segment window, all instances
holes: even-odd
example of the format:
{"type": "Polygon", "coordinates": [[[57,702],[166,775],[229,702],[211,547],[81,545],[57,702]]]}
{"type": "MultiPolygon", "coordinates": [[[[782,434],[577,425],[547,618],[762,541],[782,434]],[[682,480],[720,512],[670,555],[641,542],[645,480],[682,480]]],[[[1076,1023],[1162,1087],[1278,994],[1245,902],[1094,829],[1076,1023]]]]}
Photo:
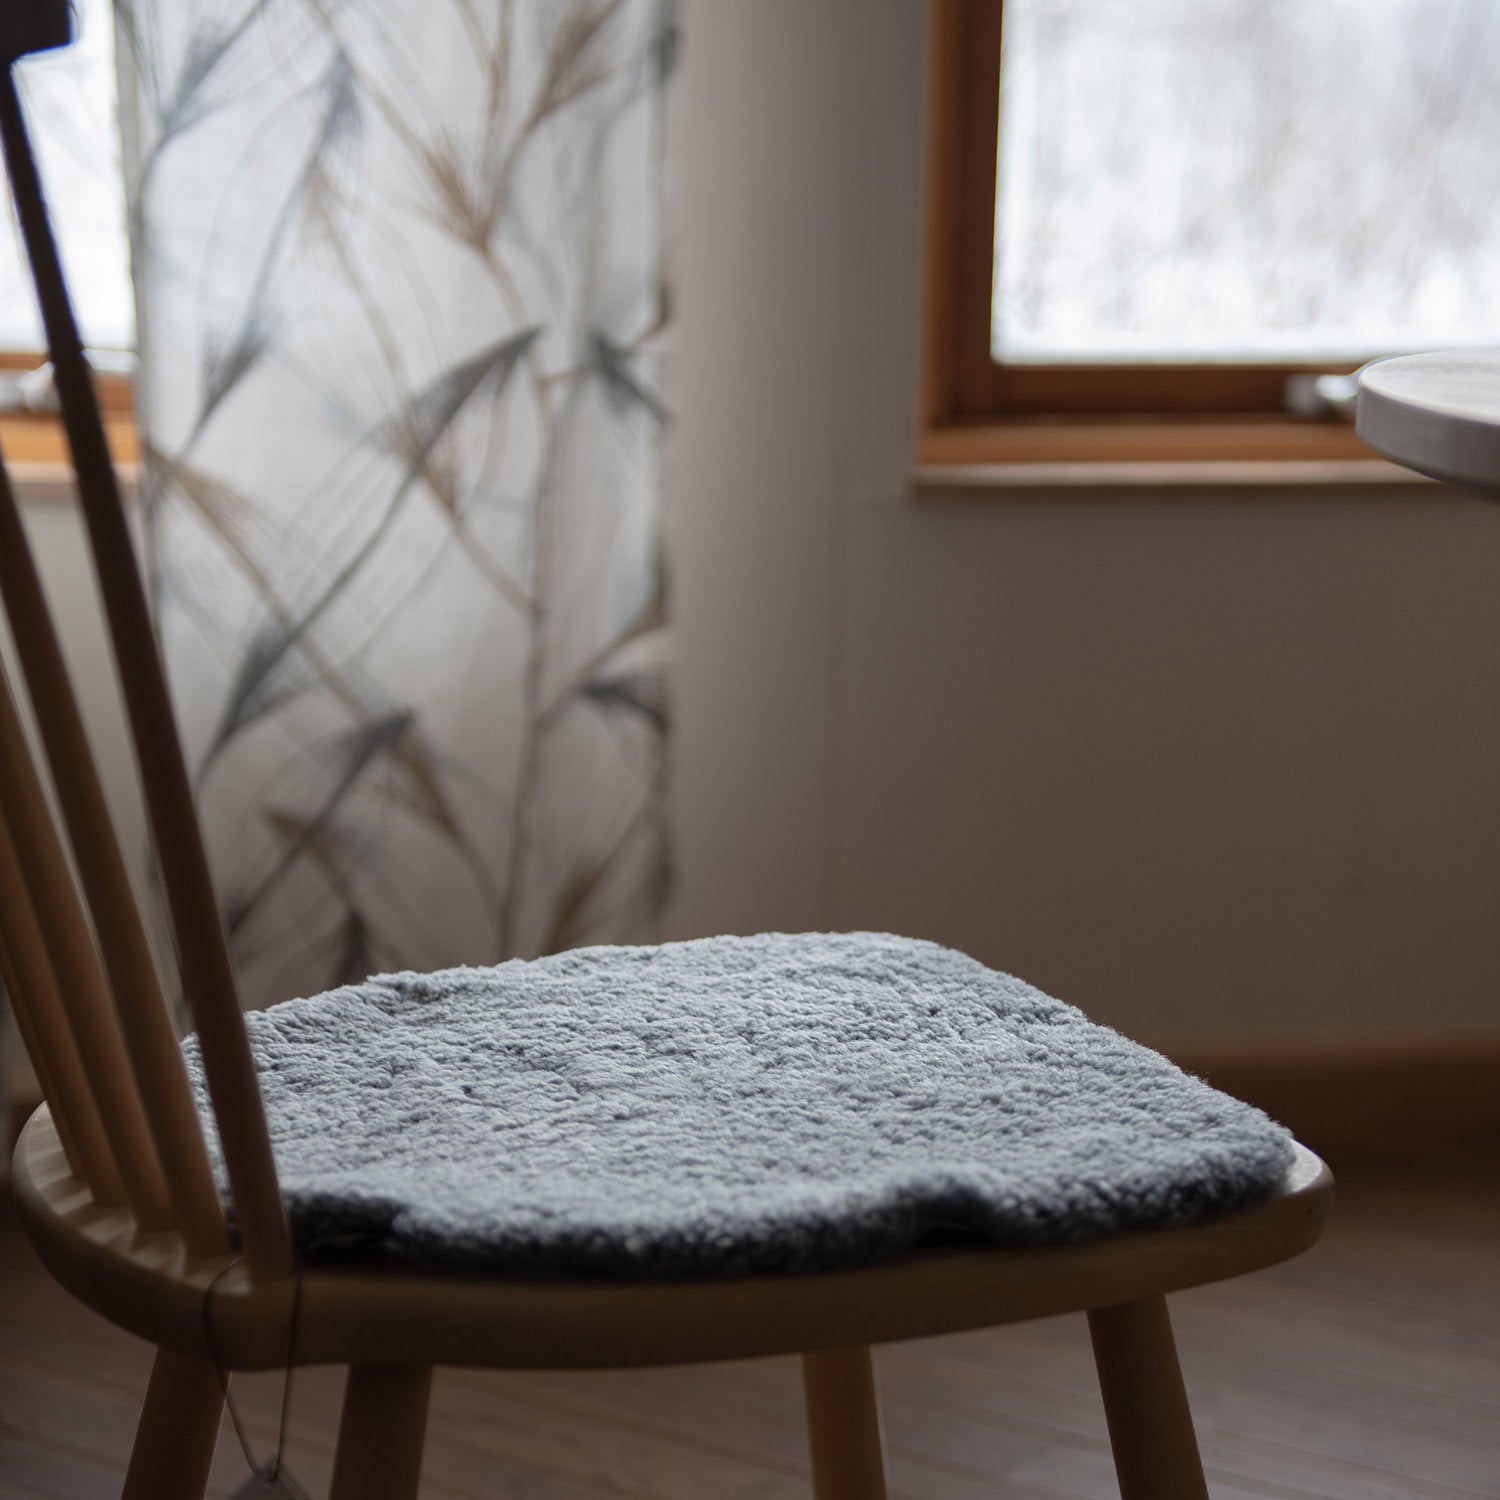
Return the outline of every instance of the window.
{"type": "Polygon", "coordinates": [[[1500,0],[1006,0],[934,0],[924,458],[928,462],[1169,459],[1341,460],[1371,457],[1334,412],[1293,415],[1310,375],[1348,372],[1377,355],[1500,338],[1500,0]]]}
{"type": "MultiPolygon", "coordinates": [[[[83,337],[105,372],[126,368],[135,335],[116,106],[114,50],[109,0],[75,0],[75,42],[69,47],[30,56],[17,63],[17,79],[83,337]]],[[[58,463],[64,458],[60,436],[52,419],[26,410],[38,387],[19,377],[46,362],[45,344],[25,256],[12,206],[0,231],[0,391],[7,414],[3,435],[6,457],[15,463],[58,463]]],[[[128,380],[108,372],[100,378],[100,392],[117,457],[128,460],[134,456],[128,380]]]]}
{"type": "MultiPolygon", "coordinates": [[[[69,47],[26,57],[17,66],[18,82],[85,343],[101,349],[126,350],[133,346],[134,328],[116,111],[114,56],[109,0],[77,0],[75,18],[77,40],[69,47]]],[[[45,345],[13,210],[7,214],[7,232],[0,236],[0,348],[7,352],[39,350],[45,345]]]]}

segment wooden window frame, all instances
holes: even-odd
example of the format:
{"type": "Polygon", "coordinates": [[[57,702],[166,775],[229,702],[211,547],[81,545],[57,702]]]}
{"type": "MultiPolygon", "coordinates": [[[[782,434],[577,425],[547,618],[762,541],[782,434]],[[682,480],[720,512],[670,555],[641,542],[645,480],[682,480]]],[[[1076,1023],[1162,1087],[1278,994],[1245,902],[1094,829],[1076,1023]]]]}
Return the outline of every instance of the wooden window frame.
{"type": "Polygon", "coordinates": [[[930,0],[925,280],[918,464],[923,466],[1172,463],[1292,463],[1367,468],[1374,456],[1344,419],[1292,417],[1284,409],[1284,382],[1294,373],[1349,373],[1352,367],[1322,364],[1230,365],[1001,366],[990,355],[999,92],[1003,0],[930,0]]]}
{"type": "MultiPolygon", "coordinates": [[[[71,471],[71,459],[60,419],[52,413],[8,411],[0,413],[0,451],[17,477],[28,478],[43,470],[49,477],[71,471]]],[[[126,374],[97,373],[94,378],[113,458],[127,472],[139,463],[140,447],[134,413],[133,380],[126,374]]],[[[0,372],[36,370],[49,361],[47,352],[0,352],[0,372]]]]}

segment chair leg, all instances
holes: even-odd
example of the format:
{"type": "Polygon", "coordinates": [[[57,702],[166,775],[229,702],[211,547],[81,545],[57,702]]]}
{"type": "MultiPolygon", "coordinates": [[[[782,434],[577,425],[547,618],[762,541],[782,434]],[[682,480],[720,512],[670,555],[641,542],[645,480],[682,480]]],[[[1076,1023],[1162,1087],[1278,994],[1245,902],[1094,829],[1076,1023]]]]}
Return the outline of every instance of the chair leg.
{"type": "Polygon", "coordinates": [[[1122,1500],[1209,1500],[1164,1296],[1158,1296],[1089,1312],[1089,1323],[1122,1500]]]}
{"type": "Polygon", "coordinates": [[[815,1500],[885,1500],[886,1495],[880,1415],[869,1346],[856,1347],[806,1353],[802,1356],[804,1394],[807,1414],[815,1500]]]}
{"type": "Polygon", "coordinates": [[[432,1372],[429,1367],[354,1365],[349,1369],[329,1500],[413,1500],[417,1497],[432,1372]]]}
{"type": "Polygon", "coordinates": [[[208,1481],[223,1409],[223,1386],[212,1364],[160,1348],[157,1352],[122,1493],[122,1500],[202,1500],[208,1481]]]}

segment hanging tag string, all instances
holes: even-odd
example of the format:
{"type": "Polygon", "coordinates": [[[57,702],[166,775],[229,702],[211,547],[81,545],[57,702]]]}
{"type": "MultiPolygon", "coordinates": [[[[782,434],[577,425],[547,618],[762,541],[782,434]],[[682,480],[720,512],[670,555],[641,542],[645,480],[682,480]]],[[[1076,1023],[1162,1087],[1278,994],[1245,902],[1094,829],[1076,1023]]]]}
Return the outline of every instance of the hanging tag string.
{"type": "Polygon", "coordinates": [[[289,1322],[282,1394],[274,1455],[267,1464],[256,1462],[235,1398],[231,1392],[228,1372],[219,1357],[212,1322],[212,1298],[222,1279],[243,1262],[237,1258],[223,1267],[212,1279],[205,1291],[202,1306],[202,1321],[209,1358],[219,1382],[237,1439],[248,1466],[254,1476],[267,1486],[274,1483],[282,1476],[289,1420],[303,1292],[303,1275],[300,1265],[295,1268],[293,1294],[289,1322]]]}

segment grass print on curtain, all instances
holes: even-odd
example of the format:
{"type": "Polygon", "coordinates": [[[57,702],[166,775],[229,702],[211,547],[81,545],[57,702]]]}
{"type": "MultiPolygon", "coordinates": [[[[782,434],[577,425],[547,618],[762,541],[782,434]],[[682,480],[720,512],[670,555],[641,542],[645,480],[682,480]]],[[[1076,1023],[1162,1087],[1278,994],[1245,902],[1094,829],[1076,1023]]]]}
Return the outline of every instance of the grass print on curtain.
{"type": "Polygon", "coordinates": [[[486,962],[644,934],[665,893],[663,480],[671,313],[669,103],[678,32],[669,0],[344,0],[116,0],[130,214],[138,302],[147,548],[160,626],[245,997],[256,1005],[388,970],[486,962]]]}

